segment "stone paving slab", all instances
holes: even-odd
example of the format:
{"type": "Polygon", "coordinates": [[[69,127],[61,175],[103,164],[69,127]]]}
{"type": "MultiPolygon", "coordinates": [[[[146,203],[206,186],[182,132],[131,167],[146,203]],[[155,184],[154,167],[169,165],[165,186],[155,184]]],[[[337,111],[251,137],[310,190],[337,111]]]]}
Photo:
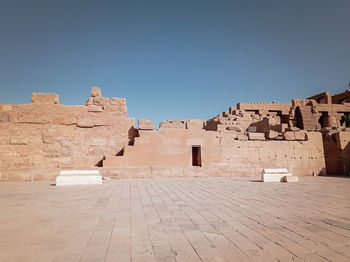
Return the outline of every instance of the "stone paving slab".
{"type": "Polygon", "coordinates": [[[0,183],[0,261],[46,261],[66,262],[73,261],[157,261],[161,262],[222,261],[350,261],[350,179],[330,177],[301,177],[299,183],[263,183],[251,178],[228,178],[128,179],[105,181],[103,185],[56,187],[47,182],[21,183],[17,182],[0,183]]]}

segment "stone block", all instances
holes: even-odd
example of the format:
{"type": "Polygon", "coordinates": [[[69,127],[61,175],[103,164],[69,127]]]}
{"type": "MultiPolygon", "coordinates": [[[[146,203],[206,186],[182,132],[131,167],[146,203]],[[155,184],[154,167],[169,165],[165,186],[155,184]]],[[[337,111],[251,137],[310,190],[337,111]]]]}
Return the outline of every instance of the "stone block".
{"type": "Polygon", "coordinates": [[[26,137],[22,136],[11,136],[10,140],[10,144],[15,145],[26,145],[28,142],[26,137]]]}
{"type": "Polygon", "coordinates": [[[92,97],[90,97],[85,104],[86,106],[90,106],[94,104],[93,103],[94,98],[92,97]]]}
{"type": "Polygon", "coordinates": [[[89,106],[88,107],[88,112],[103,112],[103,107],[101,106],[97,106],[91,105],[89,106]]]}
{"type": "Polygon", "coordinates": [[[265,134],[263,133],[253,133],[249,132],[248,135],[249,140],[265,140],[265,134]]]}
{"type": "Polygon", "coordinates": [[[295,136],[295,140],[305,141],[306,139],[306,132],[304,131],[296,131],[298,132],[294,132],[295,136]]]}
{"type": "Polygon", "coordinates": [[[91,90],[91,97],[101,97],[101,89],[97,87],[92,87],[91,90]]]}
{"type": "Polygon", "coordinates": [[[61,175],[56,177],[56,186],[73,185],[85,185],[102,184],[102,176],[98,175],[61,175]]]}
{"type": "Polygon", "coordinates": [[[32,93],[32,96],[31,103],[42,104],[59,104],[59,97],[57,94],[51,93],[32,93]]]}
{"type": "Polygon", "coordinates": [[[18,117],[18,122],[23,123],[41,124],[45,124],[53,122],[52,121],[52,116],[48,115],[47,115],[43,112],[40,114],[19,114],[18,117]]]}
{"type": "Polygon", "coordinates": [[[286,140],[290,141],[294,141],[295,139],[295,132],[291,131],[285,131],[287,132],[283,133],[283,138],[286,140]]]}
{"type": "Polygon", "coordinates": [[[266,135],[268,139],[276,139],[274,138],[278,137],[278,135],[279,133],[273,130],[269,130],[266,135]]]}
{"type": "Polygon", "coordinates": [[[126,99],[124,98],[110,98],[110,103],[111,105],[120,106],[126,106],[126,99]]]}
{"type": "Polygon", "coordinates": [[[105,106],[110,105],[110,98],[104,97],[94,97],[93,100],[93,104],[97,106],[105,106]]]}
{"type": "Polygon", "coordinates": [[[138,122],[138,129],[141,130],[153,130],[155,129],[155,125],[152,121],[143,119],[139,119],[138,122]]]}
{"type": "Polygon", "coordinates": [[[43,135],[43,143],[48,144],[52,144],[56,141],[55,140],[54,136],[48,135],[43,135]]]}
{"type": "Polygon", "coordinates": [[[0,113],[0,122],[9,122],[10,120],[10,118],[8,114],[6,113],[0,113]]]}
{"type": "Polygon", "coordinates": [[[297,127],[289,127],[284,130],[289,131],[298,131],[301,129],[297,127]]]}
{"type": "Polygon", "coordinates": [[[299,182],[299,177],[297,176],[284,176],[282,180],[284,180],[282,181],[288,183],[293,182],[299,182]]]}
{"type": "Polygon", "coordinates": [[[237,134],[236,139],[242,141],[247,141],[248,139],[248,137],[246,135],[242,134],[237,134]]]}
{"type": "Polygon", "coordinates": [[[160,124],[159,128],[161,129],[166,128],[184,129],[186,128],[185,122],[187,121],[181,120],[167,120],[165,121],[161,121],[160,124]]]}
{"type": "Polygon", "coordinates": [[[289,171],[285,168],[278,168],[274,169],[263,169],[262,174],[262,181],[265,182],[282,182],[285,176],[291,176],[293,175],[287,172],[289,171]]]}
{"type": "Polygon", "coordinates": [[[249,132],[255,132],[253,133],[257,132],[257,127],[255,126],[249,126],[247,130],[249,132]]]}
{"type": "Polygon", "coordinates": [[[84,128],[93,128],[94,126],[94,124],[92,120],[88,119],[78,119],[77,126],[77,127],[84,128]]]}
{"type": "Polygon", "coordinates": [[[239,126],[230,126],[226,128],[227,130],[232,131],[241,132],[242,130],[243,129],[239,126]]]}
{"type": "Polygon", "coordinates": [[[203,129],[203,120],[197,119],[191,119],[186,122],[186,128],[189,129],[203,129]]]}

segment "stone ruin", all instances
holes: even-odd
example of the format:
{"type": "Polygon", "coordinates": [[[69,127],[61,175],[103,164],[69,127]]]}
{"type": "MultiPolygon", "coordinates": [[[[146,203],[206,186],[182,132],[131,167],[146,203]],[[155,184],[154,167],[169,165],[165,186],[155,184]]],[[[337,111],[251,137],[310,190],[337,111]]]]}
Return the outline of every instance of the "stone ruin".
{"type": "Polygon", "coordinates": [[[92,87],[91,96],[84,106],[76,106],[60,105],[58,94],[33,93],[31,103],[23,105],[0,104],[0,179],[6,181],[54,180],[62,169],[93,168],[99,169],[104,176],[115,177],[150,177],[161,176],[172,177],[217,176],[258,176],[264,168],[286,168],[295,175],[304,176],[316,174],[321,175],[348,174],[350,169],[350,145],[350,90],[332,96],[326,92],[304,99],[294,99],[289,103],[240,103],[226,111],[206,121],[198,119],[162,121],[158,130],[151,120],[140,119],[136,128],[134,119],[127,117],[126,99],[122,98],[112,98],[102,97],[100,88],[92,87]]]}

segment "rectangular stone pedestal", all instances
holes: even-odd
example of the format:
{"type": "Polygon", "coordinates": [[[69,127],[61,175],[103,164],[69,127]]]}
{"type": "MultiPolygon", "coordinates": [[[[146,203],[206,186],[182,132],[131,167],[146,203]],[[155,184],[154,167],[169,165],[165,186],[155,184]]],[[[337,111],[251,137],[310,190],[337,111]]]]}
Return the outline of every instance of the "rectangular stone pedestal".
{"type": "Polygon", "coordinates": [[[264,169],[262,173],[262,181],[265,182],[282,182],[284,177],[287,176],[292,176],[292,174],[288,173],[288,170],[284,168],[280,168],[278,169],[264,169]]]}
{"type": "Polygon", "coordinates": [[[99,170],[60,170],[60,175],[56,177],[56,186],[69,185],[85,185],[98,184],[102,184],[102,176],[99,175],[99,170]]]}

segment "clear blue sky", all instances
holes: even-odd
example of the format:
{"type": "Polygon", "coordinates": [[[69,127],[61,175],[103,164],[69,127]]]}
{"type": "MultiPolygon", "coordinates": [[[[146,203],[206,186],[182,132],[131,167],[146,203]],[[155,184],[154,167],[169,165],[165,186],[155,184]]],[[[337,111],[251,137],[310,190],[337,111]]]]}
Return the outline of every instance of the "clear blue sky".
{"type": "Polygon", "coordinates": [[[235,1],[147,0],[134,1],[44,0],[0,0],[0,103],[30,103],[31,92],[49,92],[58,93],[62,104],[84,104],[90,95],[90,86],[100,86],[105,97],[126,97],[129,117],[151,119],[157,123],[161,120],[198,118],[207,119],[227,109],[238,102],[269,102],[273,101],[290,102],[291,98],[304,98],[327,90],[337,94],[347,89],[350,76],[350,0],[247,0],[235,1]]]}

